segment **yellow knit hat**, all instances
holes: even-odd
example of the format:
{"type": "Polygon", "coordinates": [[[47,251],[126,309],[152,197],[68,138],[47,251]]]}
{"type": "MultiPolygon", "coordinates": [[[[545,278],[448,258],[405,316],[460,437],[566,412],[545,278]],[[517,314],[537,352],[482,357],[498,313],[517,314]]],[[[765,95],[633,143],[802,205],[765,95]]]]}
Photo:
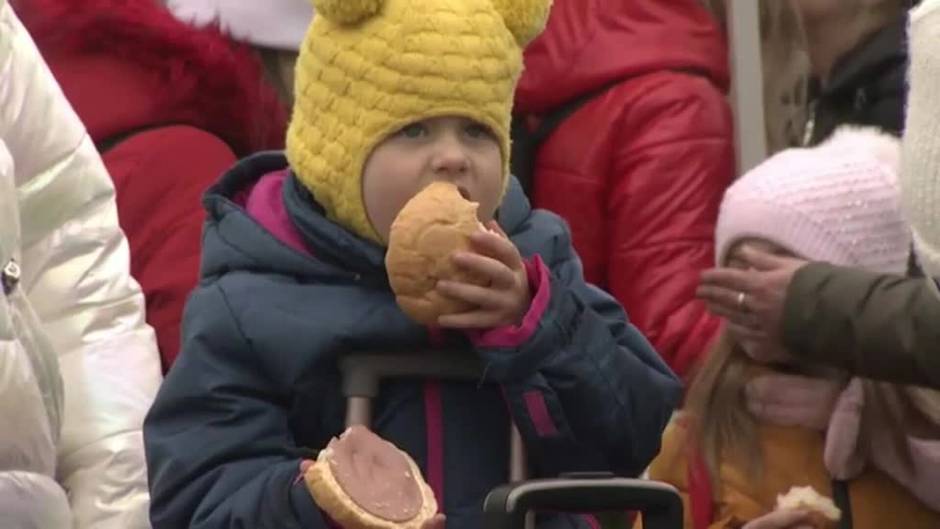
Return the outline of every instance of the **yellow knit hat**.
{"type": "Polygon", "coordinates": [[[459,116],[473,119],[491,128],[500,141],[504,163],[504,181],[508,173],[510,145],[509,134],[514,89],[522,70],[522,48],[543,30],[553,0],[313,0],[316,14],[300,50],[296,68],[294,111],[286,139],[286,156],[299,179],[325,209],[328,218],[373,241],[381,240],[368,218],[362,197],[362,171],[368,157],[381,140],[412,122],[439,116],[459,116]]]}

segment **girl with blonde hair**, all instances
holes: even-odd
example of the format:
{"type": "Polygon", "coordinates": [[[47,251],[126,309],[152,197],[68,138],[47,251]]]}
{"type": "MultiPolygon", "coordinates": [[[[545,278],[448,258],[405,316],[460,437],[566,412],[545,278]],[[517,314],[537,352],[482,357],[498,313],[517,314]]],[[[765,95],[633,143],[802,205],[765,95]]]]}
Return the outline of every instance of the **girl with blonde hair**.
{"type": "MultiPolygon", "coordinates": [[[[926,485],[940,479],[930,439],[937,439],[936,394],[854,379],[836,369],[813,367],[800,362],[779,342],[731,322],[691,386],[682,417],[667,429],[661,453],[651,466],[650,478],[675,484],[687,497],[687,529],[794,529],[808,526],[807,512],[774,512],[777,498],[795,487],[810,486],[823,495],[834,499],[854,529],[893,527],[940,527],[937,494],[926,485]]],[[[745,247],[757,247],[772,254],[796,256],[883,273],[899,273],[905,270],[911,235],[902,217],[898,185],[899,147],[897,139],[874,129],[842,129],[818,147],[784,150],[738,180],[724,195],[716,236],[716,256],[722,265],[745,268],[745,247]]],[[[739,305],[747,306],[747,298],[739,295],[739,305]]]]}

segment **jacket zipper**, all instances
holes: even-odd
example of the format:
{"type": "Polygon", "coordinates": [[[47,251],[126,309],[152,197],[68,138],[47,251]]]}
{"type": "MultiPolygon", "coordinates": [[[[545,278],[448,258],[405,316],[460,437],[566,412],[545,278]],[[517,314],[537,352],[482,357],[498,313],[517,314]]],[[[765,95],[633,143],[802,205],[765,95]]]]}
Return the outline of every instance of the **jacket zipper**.
{"type": "Polygon", "coordinates": [[[815,134],[818,101],[812,101],[809,105],[807,120],[804,126],[804,132],[802,140],[802,147],[808,147],[811,143],[815,134]]]}
{"type": "Polygon", "coordinates": [[[0,281],[2,284],[4,295],[9,295],[18,284],[21,277],[21,269],[15,260],[11,259],[4,267],[0,276],[0,281]]]}

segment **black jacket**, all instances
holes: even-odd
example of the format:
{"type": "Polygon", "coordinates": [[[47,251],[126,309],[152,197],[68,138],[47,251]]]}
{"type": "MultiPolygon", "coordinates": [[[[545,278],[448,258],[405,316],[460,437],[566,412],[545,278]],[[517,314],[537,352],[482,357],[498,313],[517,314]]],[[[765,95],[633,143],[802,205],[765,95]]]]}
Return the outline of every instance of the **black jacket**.
{"type": "Polygon", "coordinates": [[[905,14],[864,41],[838,61],[826,85],[815,87],[811,115],[807,137],[809,145],[816,145],[828,138],[837,127],[848,124],[875,126],[883,130],[900,136],[903,129],[906,98],[906,73],[908,62],[908,53],[906,39],[907,15],[905,14]]]}

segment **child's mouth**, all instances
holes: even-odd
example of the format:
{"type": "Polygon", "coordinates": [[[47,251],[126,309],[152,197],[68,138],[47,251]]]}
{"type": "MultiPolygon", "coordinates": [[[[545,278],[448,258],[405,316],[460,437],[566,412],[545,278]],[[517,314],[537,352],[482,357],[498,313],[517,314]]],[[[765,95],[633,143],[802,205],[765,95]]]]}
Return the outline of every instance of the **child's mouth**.
{"type": "Polygon", "coordinates": [[[470,193],[466,188],[462,186],[458,186],[458,191],[462,198],[463,198],[468,201],[471,201],[471,197],[470,193]]]}

